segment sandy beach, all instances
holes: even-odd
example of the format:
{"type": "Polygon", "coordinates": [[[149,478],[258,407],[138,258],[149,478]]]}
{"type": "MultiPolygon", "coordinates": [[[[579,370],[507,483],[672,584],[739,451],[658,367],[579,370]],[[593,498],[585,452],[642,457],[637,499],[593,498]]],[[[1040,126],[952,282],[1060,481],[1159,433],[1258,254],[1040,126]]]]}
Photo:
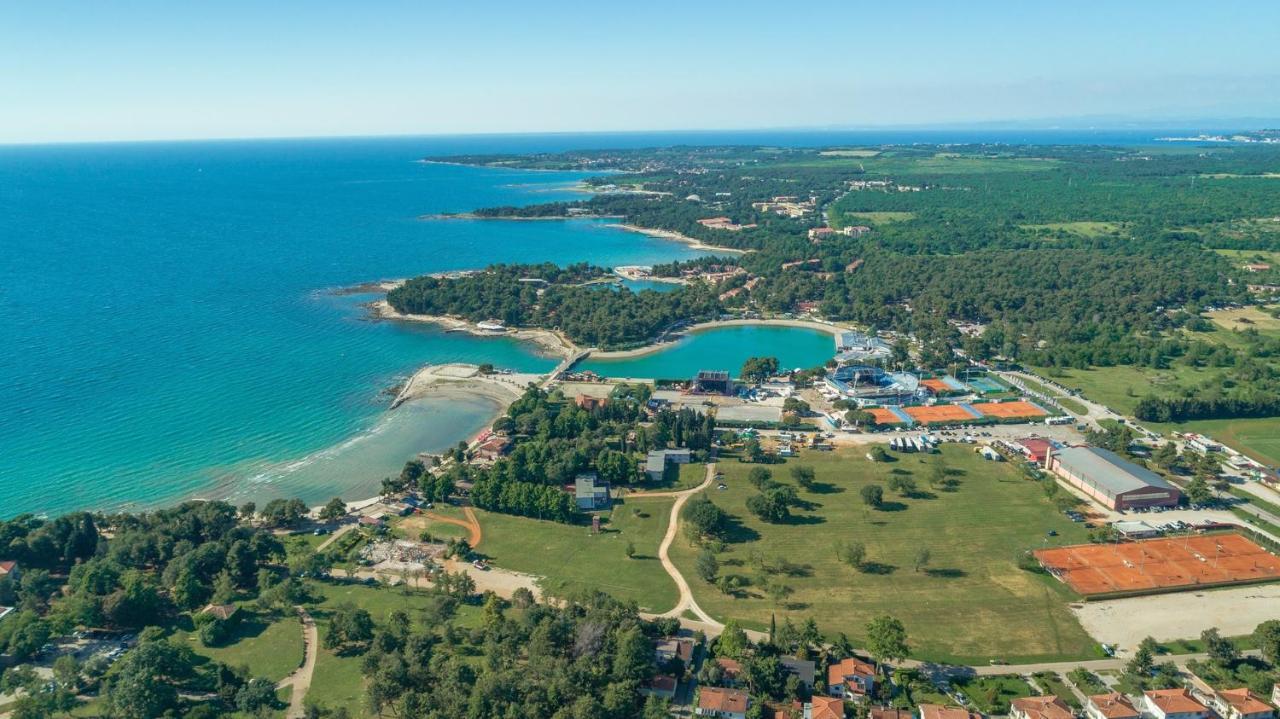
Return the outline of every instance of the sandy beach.
{"type": "Polygon", "coordinates": [[[807,320],[770,319],[742,319],[737,320],[709,321],[695,324],[671,334],[663,341],[628,350],[606,351],[593,351],[589,357],[596,359],[625,359],[639,357],[659,352],[674,346],[682,339],[691,335],[711,330],[735,326],[783,326],[819,330],[834,335],[846,329],[835,325],[807,320]]]}
{"type": "Polygon", "coordinates": [[[540,381],[544,376],[530,373],[494,374],[481,374],[478,366],[469,364],[446,364],[442,365],[428,365],[420,369],[406,382],[391,405],[392,410],[406,402],[428,396],[446,396],[450,393],[485,396],[499,402],[503,408],[522,395],[528,384],[540,381]]]}
{"type": "Polygon", "coordinates": [[[423,315],[402,313],[396,310],[384,298],[368,304],[371,314],[378,319],[432,323],[454,330],[464,331],[478,336],[509,337],[534,343],[551,355],[562,357],[569,357],[581,350],[575,344],[558,332],[550,330],[531,328],[510,329],[500,332],[482,330],[473,323],[462,319],[445,316],[423,315]]]}
{"type": "Polygon", "coordinates": [[[682,243],[687,245],[693,249],[708,250],[721,253],[738,254],[746,254],[749,250],[744,250],[708,244],[678,232],[647,228],[624,223],[620,223],[613,226],[624,230],[682,243]]]}

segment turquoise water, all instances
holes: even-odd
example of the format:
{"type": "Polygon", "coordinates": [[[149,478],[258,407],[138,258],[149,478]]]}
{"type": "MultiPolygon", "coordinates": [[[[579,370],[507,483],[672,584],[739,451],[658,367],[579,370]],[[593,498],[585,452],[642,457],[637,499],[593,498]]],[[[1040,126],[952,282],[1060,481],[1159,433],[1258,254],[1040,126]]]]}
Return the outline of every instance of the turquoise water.
{"type": "Polygon", "coordinates": [[[369,297],[337,296],[327,290],[368,280],[504,262],[542,261],[647,264],[697,256],[687,248],[592,221],[546,222],[425,221],[421,215],[566,198],[580,174],[468,168],[415,162],[428,153],[527,149],[528,139],[476,141],[399,139],[24,147],[0,147],[0,412],[0,515],[150,505],[190,496],[239,498],[361,496],[415,452],[440,450],[480,430],[493,416],[493,403],[480,398],[429,401],[387,413],[387,390],[426,362],[485,362],[525,372],[549,369],[556,362],[515,341],[444,332],[431,326],[368,321],[361,305],[369,297]]]}
{"type": "Polygon", "coordinates": [[[656,352],[632,358],[606,359],[589,359],[578,365],[575,369],[590,370],[607,377],[656,378],[674,379],[692,377],[699,370],[725,370],[736,376],[745,361],[752,356],[777,356],[782,369],[808,368],[823,364],[835,355],[833,338],[828,332],[798,327],[740,325],[695,332],[656,352]]]}

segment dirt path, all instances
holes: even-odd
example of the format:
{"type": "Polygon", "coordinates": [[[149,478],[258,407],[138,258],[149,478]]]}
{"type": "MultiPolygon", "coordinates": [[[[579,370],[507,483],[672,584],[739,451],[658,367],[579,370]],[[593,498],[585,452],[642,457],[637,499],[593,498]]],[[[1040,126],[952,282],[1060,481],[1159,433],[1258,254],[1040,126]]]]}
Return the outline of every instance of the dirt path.
{"type": "Polygon", "coordinates": [[[277,689],[291,685],[290,705],[286,714],[286,719],[303,719],[305,712],[305,699],[311,685],[319,645],[317,628],[313,619],[303,607],[296,606],[303,627],[304,649],[304,663],[290,675],[277,684],[277,689]]]}
{"type": "Polygon", "coordinates": [[[474,511],[470,506],[464,506],[463,510],[466,520],[445,516],[432,512],[425,512],[423,516],[431,520],[463,527],[468,530],[468,546],[473,550],[478,548],[483,538],[482,528],[474,511]]]}
{"type": "Polygon", "coordinates": [[[659,558],[665,570],[677,585],[680,595],[679,601],[675,607],[659,616],[679,618],[687,611],[692,612],[700,622],[718,631],[724,627],[704,611],[697,603],[686,580],[669,558],[669,549],[678,533],[680,511],[689,497],[707,488],[716,476],[716,465],[710,462],[706,469],[706,477],[700,485],[691,489],[669,493],[654,493],[646,496],[652,497],[665,496],[674,496],[677,500],[673,503],[667,529],[659,549],[659,558]]]}
{"type": "Polygon", "coordinates": [[[316,547],[316,553],[322,552],[326,549],[340,537],[358,526],[354,523],[348,523],[343,525],[336,530],[327,538],[316,547]]]}

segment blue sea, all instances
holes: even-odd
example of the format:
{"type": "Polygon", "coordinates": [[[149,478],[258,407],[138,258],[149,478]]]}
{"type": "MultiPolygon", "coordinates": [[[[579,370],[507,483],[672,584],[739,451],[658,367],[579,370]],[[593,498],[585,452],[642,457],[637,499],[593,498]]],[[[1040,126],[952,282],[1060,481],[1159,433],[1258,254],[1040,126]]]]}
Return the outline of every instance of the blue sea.
{"type": "Polygon", "coordinates": [[[417,162],[424,155],[690,144],[750,143],[804,145],[843,143],[979,141],[1145,144],[1160,133],[1040,133],[677,133],[197,142],[0,147],[0,502],[0,517],[31,511],[50,515],[76,508],[146,508],[188,497],[251,499],[296,495],[315,503],[331,496],[364,497],[415,452],[444,449],[484,428],[496,410],[490,401],[476,397],[432,399],[389,412],[387,391],[426,362],[488,362],[513,370],[542,371],[556,362],[517,342],[368,320],[360,296],[334,294],[333,289],[366,281],[504,262],[647,264],[697,255],[682,245],[623,231],[604,222],[491,222],[420,219],[421,215],[571,198],[581,174],[473,168],[417,162]]]}

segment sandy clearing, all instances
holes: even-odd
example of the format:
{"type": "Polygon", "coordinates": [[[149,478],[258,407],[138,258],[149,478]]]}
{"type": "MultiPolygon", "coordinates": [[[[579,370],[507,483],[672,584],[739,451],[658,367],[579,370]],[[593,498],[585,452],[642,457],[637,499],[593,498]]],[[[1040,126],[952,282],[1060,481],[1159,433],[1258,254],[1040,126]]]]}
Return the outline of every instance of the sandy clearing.
{"type": "Polygon", "coordinates": [[[1224,636],[1250,634],[1259,623],[1272,619],[1280,619],[1280,584],[1269,584],[1210,591],[1180,593],[1073,604],[1072,610],[1088,633],[1100,642],[1119,645],[1122,649],[1133,650],[1147,635],[1162,641],[1196,637],[1205,629],[1216,627],[1224,636]]]}

